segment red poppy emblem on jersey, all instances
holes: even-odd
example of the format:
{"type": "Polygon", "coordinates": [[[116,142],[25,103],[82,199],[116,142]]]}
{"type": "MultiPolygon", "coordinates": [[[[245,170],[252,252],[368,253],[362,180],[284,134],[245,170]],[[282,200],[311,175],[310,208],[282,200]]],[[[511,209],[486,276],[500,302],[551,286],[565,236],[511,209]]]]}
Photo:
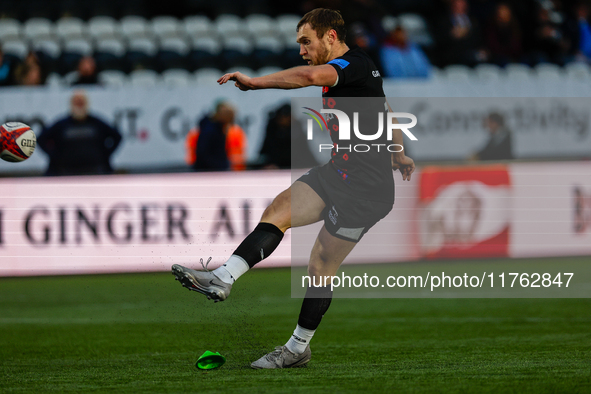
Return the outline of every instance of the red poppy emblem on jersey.
{"type": "Polygon", "coordinates": [[[323,94],[328,92],[329,88],[328,86],[323,86],[322,88],[322,92],[323,94]]]}

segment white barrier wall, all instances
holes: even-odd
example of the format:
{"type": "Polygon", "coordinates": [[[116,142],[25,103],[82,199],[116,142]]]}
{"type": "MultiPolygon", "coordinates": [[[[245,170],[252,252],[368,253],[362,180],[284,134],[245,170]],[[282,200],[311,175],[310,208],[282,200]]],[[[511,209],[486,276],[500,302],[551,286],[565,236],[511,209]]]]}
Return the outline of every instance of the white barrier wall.
{"type": "MultiPolygon", "coordinates": [[[[213,257],[213,267],[221,264],[254,227],[272,198],[290,185],[293,178],[289,171],[262,171],[258,172],[149,175],[123,175],[83,177],[0,179],[0,276],[149,271],[167,271],[174,262],[197,267],[199,258],[213,257]]],[[[396,201],[393,211],[365,236],[345,262],[351,264],[439,259],[591,255],[591,162],[491,165],[459,167],[425,167],[416,171],[411,182],[402,182],[396,172],[396,201]]],[[[294,234],[290,229],[277,251],[259,266],[282,266],[306,264],[314,239],[320,227],[320,223],[300,229],[294,234]]]]}
{"type": "MultiPolygon", "coordinates": [[[[211,255],[216,263],[224,262],[238,244],[254,227],[272,197],[289,186],[289,174],[281,172],[253,172],[237,174],[225,173],[152,175],[9,179],[0,179],[0,276],[114,272],[155,271],[168,270],[173,262],[197,266],[200,257],[206,260],[211,255]]],[[[289,265],[289,235],[266,265],[289,265]]]]}

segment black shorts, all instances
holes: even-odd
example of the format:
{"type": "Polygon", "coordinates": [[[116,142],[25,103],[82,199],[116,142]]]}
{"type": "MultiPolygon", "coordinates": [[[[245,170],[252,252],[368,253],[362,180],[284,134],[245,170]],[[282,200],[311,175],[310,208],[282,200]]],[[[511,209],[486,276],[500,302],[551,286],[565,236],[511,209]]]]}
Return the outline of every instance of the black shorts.
{"type": "Polygon", "coordinates": [[[353,198],[349,196],[329,185],[320,173],[318,167],[314,167],[297,180],[305,183],[311,187],[322,199],[326,206],[322,213],[322,215],[327,231],[332,235],[338,238],[349,241],[357,242],[363,237],[366,232],[389,213],[393,207],[393,203],[379,202],[353,198]]]}

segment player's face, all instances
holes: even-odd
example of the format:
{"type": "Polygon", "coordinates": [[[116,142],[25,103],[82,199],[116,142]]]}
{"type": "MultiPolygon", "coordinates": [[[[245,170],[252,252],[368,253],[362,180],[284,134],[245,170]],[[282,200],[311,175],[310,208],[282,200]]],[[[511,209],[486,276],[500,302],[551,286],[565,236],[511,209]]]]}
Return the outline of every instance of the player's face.
{"type": "Polygon", "coordinates": [[[309,24],[305,24],[299,29],[298,34],[297,41],[300,45],[300,54],[308,63],[308,65],[317,65],[326,64],[329,60],[328,32],[322,38],[318,38],[317,33],[311,28],[309,24]]]}

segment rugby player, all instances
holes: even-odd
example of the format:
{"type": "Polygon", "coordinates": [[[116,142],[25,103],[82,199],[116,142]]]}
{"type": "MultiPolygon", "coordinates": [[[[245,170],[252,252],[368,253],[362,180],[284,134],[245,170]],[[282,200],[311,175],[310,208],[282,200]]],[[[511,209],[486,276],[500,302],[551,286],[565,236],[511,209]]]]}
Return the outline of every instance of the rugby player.
{"type": "MultiPolygon", "coordinates": [[[[303,226],[323,220],[323,225],[312,248],[308,268],[309,276],[318,278],[335,275],[341,263],[368,230],[391,211],[394,201],[394,185],[392,169],[400,170],[403,180],[410,180],[415,167],[412,159],[406,156],[403,151],[392,153],[385,150],[359,153],[333,148],[331,160],[324,165],[313,168],[276,197],[264,212],[259,224],[244,240],[225,263],[213,271],[198,271],[174,264],[171,271],[184,287],[199,292],[216,301],[222,301],[227,298],[234,282],[256,264],[271,254],[279,244],[286,230],[292,227],[303,226]]],[[[386,103],[380,74],[372,60],[360,49],[350,49],[345,43],[345,24],[338,10],[315,9],[304,16],[297,25],[297,41],[300,45],[300,54],[309,66],[296,67],[254,79],[239,72],[224,74],[217,82],[221,85],[233,80],[241,91],[264,89],[292,89],[310,86],[321,86],[324,105],[338,108],[339,98],[351,97],[380,98],[382,112],[386,103]]],[[[285,368],[305,365],[311,358],[310,341],[331,303],[332,293],[330,286],[313,287],[307,289],[295,331],[287,343],[252,363],[251,368],[285,368]]],[[[394,130],[391,143],[402,145],[402,131],[394,130]]],[[[334,116],[328,124],[330,130],[339,123],[334,116]]],[[[334,144],[338,144],[338,133],[330,133],[334,144]]]]}

